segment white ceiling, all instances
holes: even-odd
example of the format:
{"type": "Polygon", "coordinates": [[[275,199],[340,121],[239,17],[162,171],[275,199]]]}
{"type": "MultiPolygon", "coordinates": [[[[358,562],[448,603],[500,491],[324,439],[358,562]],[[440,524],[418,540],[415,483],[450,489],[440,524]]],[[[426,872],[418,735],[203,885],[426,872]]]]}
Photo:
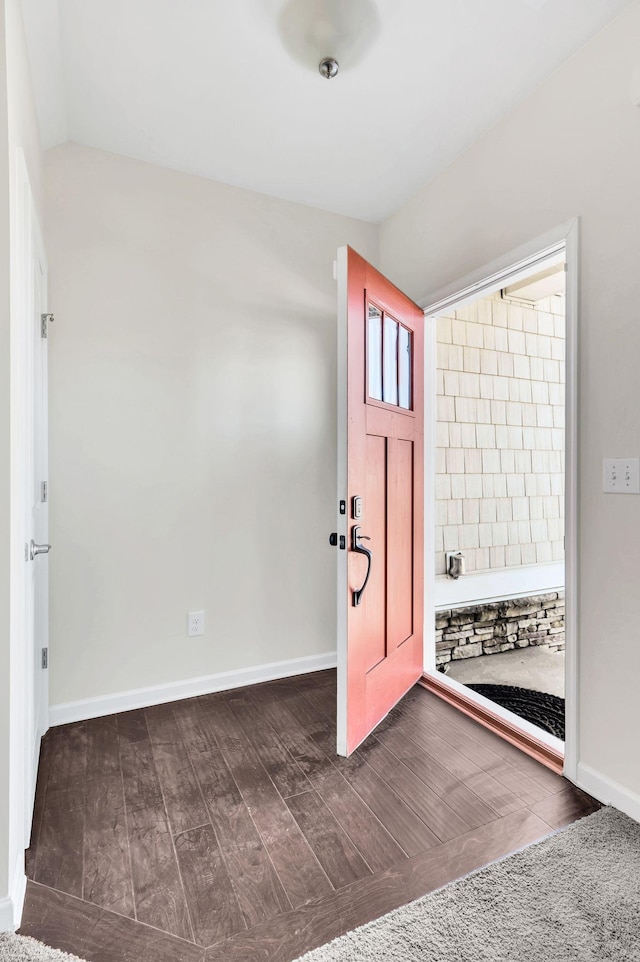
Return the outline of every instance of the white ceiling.
{"type": "Polygon", "coordinates": [[[377,0],[382,27],[374,47],[360,63],[329,82],[319,76],[314,61],[306,68],[285,53],[276,24],[284,0],[22,0],[44,147],[69,140],[371,221],[382,220],[452,160],[633,0],[377,0]]]}

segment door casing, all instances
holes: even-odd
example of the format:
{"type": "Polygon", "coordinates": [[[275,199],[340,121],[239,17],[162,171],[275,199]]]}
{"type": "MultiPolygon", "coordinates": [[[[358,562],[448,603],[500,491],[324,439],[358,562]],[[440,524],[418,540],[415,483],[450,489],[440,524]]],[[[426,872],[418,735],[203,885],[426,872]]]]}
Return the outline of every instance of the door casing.
{"type": "Polygon", "coordinates": [[[10,777],[12,833],[22,858],[24,849],[29,845],[41,737],[48,728],[48,672],[41,668],[41,647],[48,647],[48,597],[46,557],[37,558],[41,563],[35,572],[28,553],[29,541],[46,542],[48,533],[48,504],[40,501],[40,483],[47,480],[48,415],[47,394],[47,341],[41,337],[40,315],[46,312],[47,288],[47,266],[42,237],[23,153],[19,149],[15,155],[15,191],[12,197],[14,235],[12,239],[11,360],[11,602],[11,718],[12,762],[10,777]]]}
{"type": "MultiPolygon", "coordinates": [[[[564,776],[576,783],[578,775],[578,727],[579,723],[578,654],[578,537],[577,516],[578,466],[578,334],[579,312],[579,219],[575,218],[440,290],[417,300],[425,314],[425,388],[433,387],[425,392],[425,546],[433,546],[435,538],[435,501],[429,481],[435,475],[435,380],[429,376],[436,363],[435,318],[451,309],[452,305],[463,306],[532,273],[536,268],[560,253],[564,254],[566,265],[566,326],[565,467],[565,710],[564,776]]],[[[435,579],[434,552],[425,547],[425,593],[424,658],[425,674],[455,691],[459,684],[435,671],[435,579]]],[[[465,688],[465,696],[503,717],[527,734],[530,726],[518,717],[465,688]]]]}

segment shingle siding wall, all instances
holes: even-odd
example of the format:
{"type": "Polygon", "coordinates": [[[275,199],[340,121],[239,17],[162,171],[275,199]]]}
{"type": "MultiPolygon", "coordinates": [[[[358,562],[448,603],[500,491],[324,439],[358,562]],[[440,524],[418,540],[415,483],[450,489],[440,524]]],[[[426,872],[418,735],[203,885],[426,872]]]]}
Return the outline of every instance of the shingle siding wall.
{"type": "Polygon", "coordinates": [[[565,298],[558,295],[537,303],[535,310],[502,299],[498,293],[437,321],[436,574],[445,574],[445,551],[463,551],[467,572],[564,560],[564,404],[565,298]]]}

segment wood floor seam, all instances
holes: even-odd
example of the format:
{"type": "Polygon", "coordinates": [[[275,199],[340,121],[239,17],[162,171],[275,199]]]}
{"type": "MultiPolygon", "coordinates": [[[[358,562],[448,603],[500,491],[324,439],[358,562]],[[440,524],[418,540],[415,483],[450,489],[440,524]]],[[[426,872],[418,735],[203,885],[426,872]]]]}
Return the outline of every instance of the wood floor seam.
{"type": "MultiPolygon", "coordinates": [[[[275,873],[279,876],[277,865],[274,863],[270,847],[256,820],[254,808],[247,802],[246,795],[234,774],[233,769],[225,758],[225,763],[248,810],[257,832],[263,843],[267,856],[270,860],[275,873]]],[[[307,847],[319,870],[326,879],[331,889],[335,888],[313,849],[308,843],[303,833],[298,826],[300,837],[307,847]]],[[[278,791],[277,787],[266,768],[262,763],[258,754],[250,744],[251,749],[256,756],[257,762],[265,776],[278,796],[282,801],[285,808],[289,811],[289,807],[278,791]]],[[[290,903],[291,908],[295,908],[283,880],[281,879],[286,896],[290,903]]],[[[224,759],[224,748],[220,743],[220,739],[214,732],[214,737],[217,741],[219,749],[224,759]]]]}
{"type": "MultiPolygon", "coordinates": [[[[168,932],[150,924],[96,905],[69,893],[61,893],[49,886],[30,880],[27,884],[27,890],[29,894],[29,887],[34,887],[61,896],[78,904],[79,907],[85,906],[89,909],[99,911],[103,917],[112,916],[127,923],[140,927],[146,932],[157,933],[157,936],[167,937],[186,946],[204,951],[206,946],[197,946],[194,942],[168,932]]],[[[22,933],[25,922],[29,924],[28,914],[23,920],[23,927],[18,931],[22,933]]],[[[153,962],[151,956],[148,962],[153,962]]],[[[118,957],[117,962],[121,962],[118,957]]]]}
{"type": "MultiPolygon", "coordinates": [[[[151,757],[156,773],[160,787],[169,833],[169,838],[175,861],[178,876],[184,899],[186,914],[191,933],[191,941],[196,944],[194,925],[185,887],[183,876],[177,851],[165,794],[162,781],[159,776],[158,768],[153,749],[153,743],[150,730],[149,737],[151,748],[151,757]]],[[[147,729],[149,730],[148,720],[145,712],[145,719],[147,722],[147,729]]]]}
{"type": "MultiPolygon", "coordinates": [[[[270,865],[275,876],[278,879],[283,890],[283,895],[291,909],[293,906],[282,884],[275,866],[274,865],[267,847],[264,845],[264,841],[250,809],[247,807],[247,813],[256,834],[262,843],[265,857],[270,865]]],[[[244,800],[242,793],[220,746],[219,740],[214,731],[212,734],[217,750],[220,755],[221,762],[225,768],[229,778],[233,783],[239,796],[244,800]]]]}
{"type": "Polygon", "coordinates": [[[178,876],[183,893],[187,916],[192,937],[191,941],[196,945],[193,922],[185,888],[183,876],[175,845],[175,840],[169,827],[169,836],[171,845],[174,855],[178,876]]]}
{"type": "MultiPolygon", "coordinates": [[[[441,841],[445,841],[438,832],[434,826],[424,819],[420,813],[416,811],[415,806],[412,806],[409,799],[405,799],[406,802],[416,815],[435,836],[441,841]]],[[[396,794],[393,782],[372,765],[366,757],[364,757],[364,763],[369,765],[388,786],[390,790],[396,794]]],[[[472,827],[464,822],[464,819],[460,819],[467,830],[472,827]]],[[[428,793],[431,791],[430,786],[425,785],[425,789],[428,793]]],[[[356,753],[362,757],[362,752],[360,748],[356,753]]],[[[398,759],[399,764],[403,765],[402,759],[398,759]]],[[[375,743],[376,740],[374,735],[371,740],[375,743]]],[[[308,696],[303,695],[308,702],[309,700],[308,696]]],[[[447,807],[448,807],[446,802],[442,802],[447,807]]],[[[412,774],[409,769],[406,770],[411,774],[412,774]]]]}
{"type": "MultiPolygon", "coordinates": [[[[503,816],[498,812],[493,807],[490,803],[485,801],[477,794],[473,788],[469,786],[465,786],[468,792],[474,796],[477,801],[478,806],[483,806],[490,810],[491,817],[482,822],[482,824],[487,824],[498,819],[503,816]]],[[[433,787],[432,790],[441,798],[446,801],[444,795],[442,794],[433,787]]],[[[417,777],[421,777],[419,773],[417,777]]]]}
{"type": "MultiPolygon", "coordinates": [[[[393,839],[393,836],[388,831],[381,819],[378,816],[368,805],[365,800],[361,798],[355,790],[354,791],[362,805],[367,809],[371,816],[379,825],[384,832],[388,834],[401,851],[405,858],[409,858],[408,854],[397,840],[393,839]]],[[[349,788],[351,787],[345,779],[343,779],[349,788]]],[[[336,772],[341,778],[343,777],[340,772],[336,772]]]]}
{"type": "MultiPolygon", "coordinates": [[[[392,748],[389,748],[390,753],[394,755],[400,765],[407,769],[408,773],[409,772],[417,778],[421,777],[417,775],[406,765],[404,759],[400,758],[394,753],[392,748]]],[[[438,832],[436,828],[431,824],[423,819],[422,819],[430,830],[442,841],[446,840],[441,837],[438,832]]],[[[438,795],[441,799],[443,804],[448,807],[447,801],[441,798],[438,794],[428,783],[421,779],[426,786],[427,791],[433,792],[434,795],[438,795]]],[[[384,779],[384,776],[379,772],[378,772],[381,776],[387,783],[393,791],[393,785],[388,779],[384,779]]],[[[463,816],[459,816],[468,829],[473,826],[467,824],[463,816]]],[[[376,742],[376,737],[375,732],[372,737],[373,741],[376,742]]],[[[304,694],[308,701],[310,700],[308,694],[304,694]]],[[[422,818],[421,814],[417,812],[418,817],[422,818]]],[[[374,766],[374,770],[379,771],[375,768],[374,766]]],[[[331,720],[333,724],[333,719],[331,719],[331,720]]],[[[382,741],[380,744],[384,744],[382,741]]],[[[384,746],[385,748],[388,746],[384,746]]],[[[415,807],[413,810],[415,811],[415,807]]]]}
{"type": "MultiPolygon", "coordinates": [[[[196,945],[194,927],[188,900],[181,867],[176,848],[174,835],[172,831],[172,827],[170,815],[167,807],[166,796],[162,780],[159,773],[155,754],[153,748],[153,740],[151,731],[149,728],[148,718],[145,710],[144,715],[149,735],[149,741],[151,749],[151,758],[159,785],[164,808],[170,842],[173,853],[178,876],[183,895],[187,918],[191,933],[191,941],[196,945]]],[[[173,708],[170,707],[171,714],[173,715],[173,708]]]]}
{"type": "MultiPolygon", "coordinates": [[[[427,820],[416,808],[415,800],[413,804],[411,798],[407,798],[407,803],[431,831],[439,838],[441,842],[448,841],[447,837],[443,836],[437,826],[427,820]]],[[[378,769],[366,758],[365,763],[370,765],[380,776],[393,789],[392,773],[384,774],[378,769]]],[[[397,759],[400,767],[405,769],[414,778],[419,778],[405,766],[402,760],[397,759]]],[[[462,824],[463,829],[470,830],[471,826],[460,816],[456,815],[462,824]]],[[[426,791],[439,798],[429,785],[423,783],[426,791]]],[[[445,808],[453,815],[454,813],[449,807],[446,801],[440,799],[445,808]]]]}
{"type": "MultiPolygon", "coordinates": [[[[563,776],[558,776],[523,752],[500,737],[496,733],[483,729],[486,733],[487,746],[493,746],[488,749],[508,761],[523,774],[536,780],[529,772],[535,772],[544,789],[543,781],[547,784],[560,784],[563,776]]],[[[471,730],[469,724],[474,725],[478,724],[464,714],[436,697],[432,710],[450,724],[454,726],[464,734],[468,734],[471,730]]],[[[477,737],[469,735],[474,741],[478,741],[477,737]]],[[[547,787],[546,791],[551,794],[553,790],[547,787]]]]}
{"type": "MultiPolygon", "coordinates": [[[[220,854],[220,858],[230,885],[239,912],[242,914],[239,895],[234,884],[233,875],[222,845],[208,806],[194,763],[194,757],[187,752],[186,755],[189,761],[201,795],[205,809],[209,817],[209,822],[204,824],[210,824],[220,854]]],[[[186,746],[179,723],[176,717],[177,727],[180,732],[186,752],[186,746]]],[[[247,926],[246,920],[243,915],[242,919],[245,930],[247,926]]],[[[175,711],[172,706],[172,712],[175,718],[175,711]]]]}
{"type": "Polygon", "coordinates": [[[188,828],[184,829],[179,832],[175,833],[171,833],[175,841],[182,836],[206,827],[211,827],[214,832],[216,831],[211,824],[210,820],[197,825],[192,826],[188,828]]]}
{"type": "MultiPolygon", "coordinates": [[[[468,784],[464,787],[478,799],[478,802],[486,806],[494,812],[496,818],[503,817],[504,813],[497,811],[491,802],[483,798],[476,792],[474,787],[468,784]]],[[[407,738],[415,744],[417,749],[436,765],[441,765],[440,761],[433,755],[429,752],[427,747],[419,745],[411,736],[412,735],[405,732],[405,737],[407,738]]],[[[484,768],[479,770],[484,772],[484,768]]],[[[522,807],[525,807],[523,803],[522,807]]]]}
{"type": "MultiPolygon", "coordinates": [[[[367,808],[371,815],[380,825],[386,832],[382,823],[378,818],[375,813],[371,810],[364,800],[358,794],[358,797],[363,805],[367,808]]],[[[329,759],[330,762],[336,774],[341,778],[343,778],[343,776],[339,769],[333,764],[333,760],[329,759]]],[[[348,836],[353,843],[358,848],[357,844],[352,837],[350,833],[346,832],[348,836]]],[[[358,851],[359,850],[363,858],[366,860],[365,855],[359,847],[358,851]]],[[[407,854],[401,846],[399,846],[405,857],[407,854]]],[[[272,725],[271,721],[267,719],[267,724],[272,725]]],[[[318,786],[314,789],[313,783],[312,786],[312,790],[317,790],[318,790],[318,786]]],[[[345,779],[345,784],[348,785],[348,781],[347,783],[345,779]]],[[[348,787],[355,791],[351,786],[348,787]]],[[[274,726],[272,726],[274,729],[275,732],[274,726]]]]}
{"type": "MultiPolygon", "coordinates": [[[[344,777],[343,774],[337,766],[333,765],[333,759],[331,761],[336,773],[345,783],[358,797],[363,806],[367,809],[373,819],[379,824],[383,831],[389,834],[383,822],[367,803],[353,788],[344,777]]],[[[406,858],[410,857],[404,849],[398,840],[394,839],[395,844],[399,847],[406,858]]]]}
{"type": "MultiPolygon", "coordinates": [[[[131,850],[129,828],[128,820],[126,795],[124,783],[124,776],[121,761],[120,761],[119,769],[122,788],[124,817],[125,821],[126,837],[127,850],[129,866],[129,883],[131,891],[132,901],[133,906],[134,918],[137,922],[137,913],[133,880],[132,855],[131,850]]],[[[120,759],[120,739],[118,732],[118,751],[120,759]]]]}
{"type": "MultiPolygon", "coordinates": [[[[516,798],[522,807],[526,807],[529,802],[518,793],[513,786],[513,778],[511,778],[512,788],[497,776],[496,767],[509,764],[488,748],[475,740],[473,736],[461,729],[453,721],[448,727],[445,720],[442,732],[435,735],[434,748],[440,740],[449,746],[449,754],[454,755],[461,754],[466,762],[477,768],[516,798]],[[485,758],[488,753],[492,758],[491,768],[481,763],[478,755],[481,748],[485,758]],[[460,736],[454,735],[457,730],[460,736]]],[[[528,779],[527,775],[521,772],[514,773],[516,780],[528,779]]],[[[417,717],[416,722],[419,729],[424,731],[423,720],[417,717]]],[[[433,718],[427,709],[427,714],[435,725],[433,718]]],[[[465,721],[465,716],[461,715],[461,720],[465,721]]],[[[411,705],[408,712],[411,713],[411,705]]]]}

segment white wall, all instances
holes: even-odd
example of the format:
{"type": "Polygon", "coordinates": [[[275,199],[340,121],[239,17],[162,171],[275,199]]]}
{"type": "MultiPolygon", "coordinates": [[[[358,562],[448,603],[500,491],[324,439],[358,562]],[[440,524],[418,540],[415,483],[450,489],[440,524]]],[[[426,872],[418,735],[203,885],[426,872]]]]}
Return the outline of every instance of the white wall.
{"type": "Polygon", "coordinates": [[[335,650],[335,551],[327,544],[336,516],[336,292],[332,269],[337,247],[349,243],[369,259],[377,260],[377,227],[324,212],[68,143],[46,154],[47,212],[51,304],[56,316],[50,339],[51,690],[51,706],[335,650]],[[186,638],[187,611],[205,609],[206,633],[202,638],[186,638]]]}
{"type": "Polygon", "coordinates": [[[640,110],[630,104],[631,69],[640,63],[640,5],[636,5],[606,29],[531,96],[385,223],[381,233],[381,267],[401,287],[418,298],[434,291],[578,214],[581,219],[580,387],[579,611],[580,759],[582,776],[610,789],[610,798],[621,789],[640,811],[640,753],[637,740],[640,651],[637,605],[640,564],[640,498],[607,496],[602,494],[602,457],[640,455],[640,329],[639,316],[640,294],[640,110]]]}
{"type": "Polygon", "coordinates": [[[37,211],[41,213],[42,179],[41,153],[19,0],[6,0],[0,6],[0,55],[4,63],[0,83],[0,139],[2,143],[0,173],[0,295],[2,302],[0,317],[0,543],[4,547],[0,557],[0,929],[14,925],[20,910],[24,884],[25,817],[24,812],[25,707],[22,683],[26,658],[21,587],[24,575],[22,548],[24,533],[16,492],[22,489],[20,438],[15,435],[20,411],[16,410],[16,399],[20,397],[20,384],[16,384],[15,357],[16,327],[26,320],[17,313],[14,295],[18,273],[16,189],[16,156],[18,149],[24,153],[37,211]]]}

